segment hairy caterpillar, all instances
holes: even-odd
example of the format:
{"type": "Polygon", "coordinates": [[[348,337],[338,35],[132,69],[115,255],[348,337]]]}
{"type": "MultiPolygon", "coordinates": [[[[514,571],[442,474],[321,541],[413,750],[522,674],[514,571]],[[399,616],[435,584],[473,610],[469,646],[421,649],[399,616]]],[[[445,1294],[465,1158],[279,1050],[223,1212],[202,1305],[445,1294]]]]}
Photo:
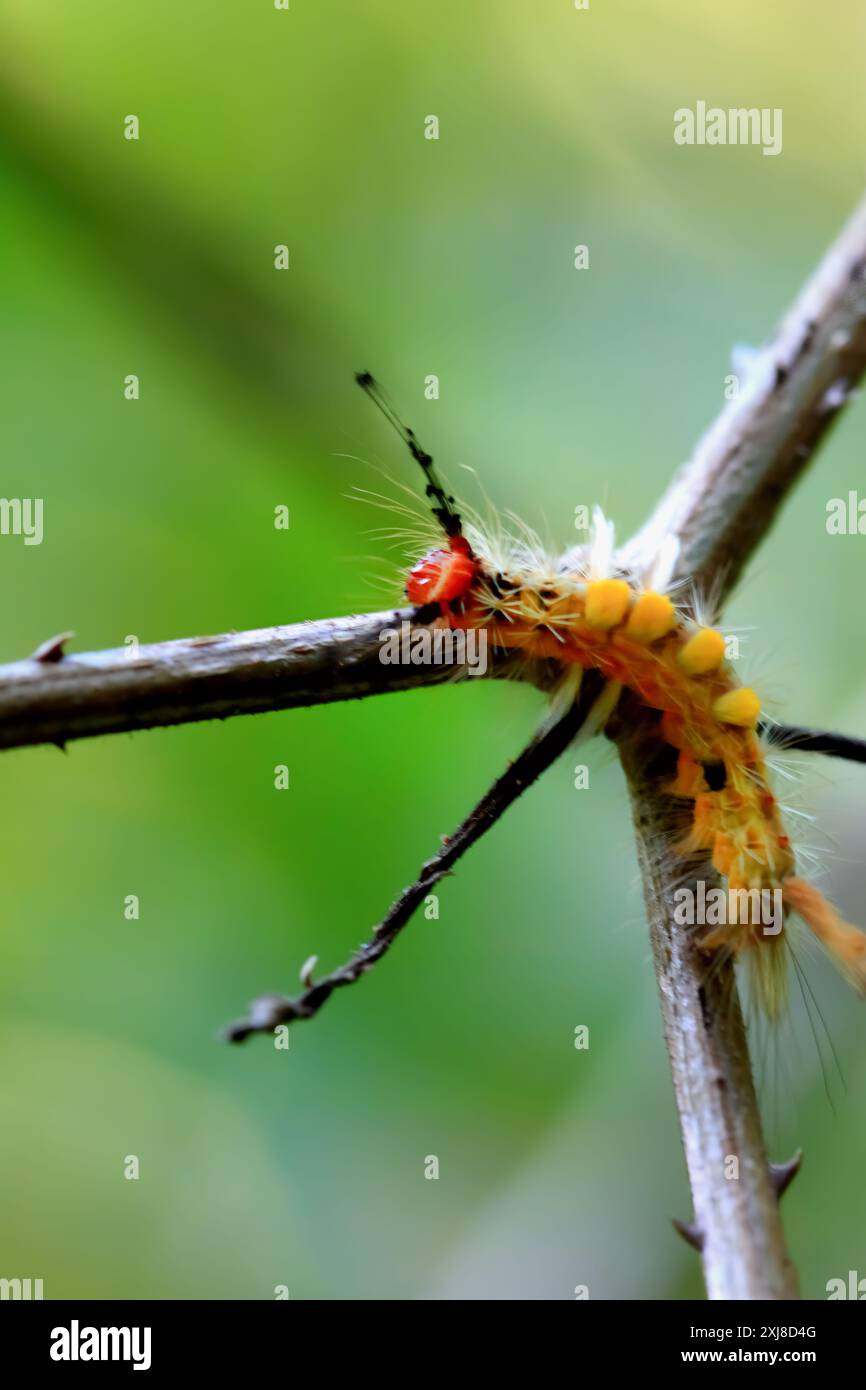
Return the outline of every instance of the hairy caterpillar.
{"type": "Polygon", "coordinates": [[[748,961],[758,1001],[771,1019],[779,1016],[787,996],[786,914],[797,913],[859,993],[866,995],[866,934],[842,920],[816,887],[797,876],[794,854],[773,789],[758,725],[761,706],[755,691],[738,683],[726,658],[723,634],[700,621],[688,605],[677,605],[667,592],[678,553],[674,541],[666,543],[647,575],[620,572],[615,565],[612,526],[596,508],[592,541],[584,563],[564,571],[529,542],[491,536],[477,525],[464,525],[456,505],[439,480],[430,457],[399,419],[371,376],[363,372],[356,378],[397,430],[425,475],[427,496],[445,539],[413,566],[406,580],[406,594],[424,621],[485,632],[490,645],[557,664],[562,674],[555,699],[574,700],[584,670],[599,671],[607,684],[593,711],[594,728],[604,726],[625,687],[658,716],[658,739],[677,751],[676,775],[667,790],[692,804],[691,829],[678,850],[683,856],[703,852],[726,882],[734,909],[724,925],[705,931],[698,944],[710,957],[722,949],[748,961]],[[758,906],[769,892],[783,904],[779,922],[770,929],[758,906]]]}

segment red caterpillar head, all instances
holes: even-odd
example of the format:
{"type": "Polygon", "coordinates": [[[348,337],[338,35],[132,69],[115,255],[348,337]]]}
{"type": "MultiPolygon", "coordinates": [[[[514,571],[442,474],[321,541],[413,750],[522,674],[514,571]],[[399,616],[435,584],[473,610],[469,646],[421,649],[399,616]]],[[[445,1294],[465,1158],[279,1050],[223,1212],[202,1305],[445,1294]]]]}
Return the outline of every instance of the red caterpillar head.
{"type": "Polygon", "coordinates": [[[406,586],[407,599],[420,606],[438,602],[443,611],[455,600],[466,596],[478,573],[478,564],[468,543],[462,535],[452,536],[449,542],[449,549],[436,549],[428,553],[410,572],[406,586]]]}

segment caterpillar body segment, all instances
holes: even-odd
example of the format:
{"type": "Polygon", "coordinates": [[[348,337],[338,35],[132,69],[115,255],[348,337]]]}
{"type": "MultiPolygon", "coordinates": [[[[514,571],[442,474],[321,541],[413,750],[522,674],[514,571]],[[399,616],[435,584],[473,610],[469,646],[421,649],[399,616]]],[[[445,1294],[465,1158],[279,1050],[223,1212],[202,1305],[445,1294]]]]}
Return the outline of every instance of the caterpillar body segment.
{"type": "MultiPolygon", "coordinates": [[[[735,910],[699,939],[706,952],[725,950],[748,960],[755,992],[767,1015],[777,1017],[785,1003],[788,955],[783,911],[796,912],[813,931],[839,968],[866,996],[866,935],[842,921],[816,888],[795,877],[795,858],[773,790],[757,728],[761,704],[755,692],[739,683],[725,658],[725,637],[712,627],[700,624],[660,589],[645,587],[637,577],[612,573],[613,529],[597,511],[595,534],[584,571],[564,573],[520,543],[512,560],[500,542],[494,547],[475,526],[428,555],[410,573],[406,594],[415,604],[436,604],[438,619],[452,627],[484,630],[491,645],[555,661],[564,667],[599,671],[608,682],[602,716],[607,719],[621,688],[630,689],[646,707],[659,713],[659,737],[678,751],[676,774],[667,790],[693,804],[690,833],[678,848],[683,855],[704,853],[727,883],[728,897],[735,910]],[[778,917],[754,910],[769,895],[778,906],[778,917]]],[[[674,564],[668,555],[665,566],[668,576],[674,564]]]]}

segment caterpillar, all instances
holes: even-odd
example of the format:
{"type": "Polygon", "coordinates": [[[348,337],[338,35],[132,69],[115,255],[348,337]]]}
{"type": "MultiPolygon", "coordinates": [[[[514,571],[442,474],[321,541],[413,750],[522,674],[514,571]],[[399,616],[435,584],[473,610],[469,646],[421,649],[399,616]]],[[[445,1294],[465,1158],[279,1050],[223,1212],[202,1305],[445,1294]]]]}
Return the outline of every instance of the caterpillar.
{"type": "Polygon", "coordinates": [[[788,970],[786,934],[791,913],[804,921],[843,975],[866,997],[866,934],[844,921],[818,889],[797,874],[795,855],[774,790],[759,727],[761,704],[755,690],[740,683],[731,669],[722,632],[701,620],[695,604],[676,603],[669,590],[677,558],[677,543],[669,539],[646,574],[626,573],[616,566],[613,525],[595,508],[592,539],[584,560],[565,570],[526,539],[509,539],[464,520],[412,431],[402,424],[372,375],[364,371],[355,378],[400,435],[423,472],[433,515],[444,536],[413,566],[406,577],[405,591],[419,621],[485,633],[490,646],[553,664],[560,674],[553,698],[575,700],[584,671],[597,671],[606,683],[592,710],[593,733],[604,726],[627,688],[656,719],[659,741],[676,751],[676,773],[666,790],[691,805],[691,829],[675,850],[684,857],[703,854],[726,883],[731,909],[724,922],[702,933],[697,944],[711,959],[721,950],[747,962],[757,1001],[767,1016],[777,1020],[785,1005],[788,970]],[[770,893],[782,906],[771,927],[759,907],[770,893]]]}

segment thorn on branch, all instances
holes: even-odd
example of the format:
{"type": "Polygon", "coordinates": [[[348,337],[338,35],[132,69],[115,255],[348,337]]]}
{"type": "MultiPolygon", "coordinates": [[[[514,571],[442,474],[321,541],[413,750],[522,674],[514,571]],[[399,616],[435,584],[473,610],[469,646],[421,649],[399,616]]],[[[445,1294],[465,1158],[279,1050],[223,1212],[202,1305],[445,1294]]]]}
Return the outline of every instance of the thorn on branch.
{"type": "Polygon", "coordinates": [[[31,659],[46,664],[56,663],[62,660],[65,655],[64,644],[75,636],[74,631],[66,631],[51,638],[42,643],[33,653],[31,659]]]}
{"type": "Polygon", "coordinates": [[[306,988],[311,988],[313,981],[313,974],[318,961],[318,956],[314,954],[307,959],[301,968],[299,975],[300,982],[306,988]]]}
{"type": "Polygon", "coordinates": [[[699,1253],[703,1253],[704,1241],[704,1235],[695,1223],[689,1223],[683,1222],[676,1218],[672,1218],[672,1225],[685,1242],[699,1253]]]}
{"type": "MultiPolygon", "coordinates": [[[[780,1164],[768,1163],[771,1185],[778,1201],[781,1198],[801,1168],[803,1153],[799,1148],[790,1160],[780,1164]]],[[[699,1253],[703,1252],[705,1238],[703,1233],[695,1222],[683,1222],[676,1218],[672,1218],[672,1225],[685,1242],[699,1253]]]]}
{"type": "Polygon", "coordinates": [[[769,1169],[771,1182],[777,1198],[779,1201],[801,1168],[803,1156],[803,1151],[799,1148],[790,1160],[782,1164],[769,1163],[769,1169]]]}

